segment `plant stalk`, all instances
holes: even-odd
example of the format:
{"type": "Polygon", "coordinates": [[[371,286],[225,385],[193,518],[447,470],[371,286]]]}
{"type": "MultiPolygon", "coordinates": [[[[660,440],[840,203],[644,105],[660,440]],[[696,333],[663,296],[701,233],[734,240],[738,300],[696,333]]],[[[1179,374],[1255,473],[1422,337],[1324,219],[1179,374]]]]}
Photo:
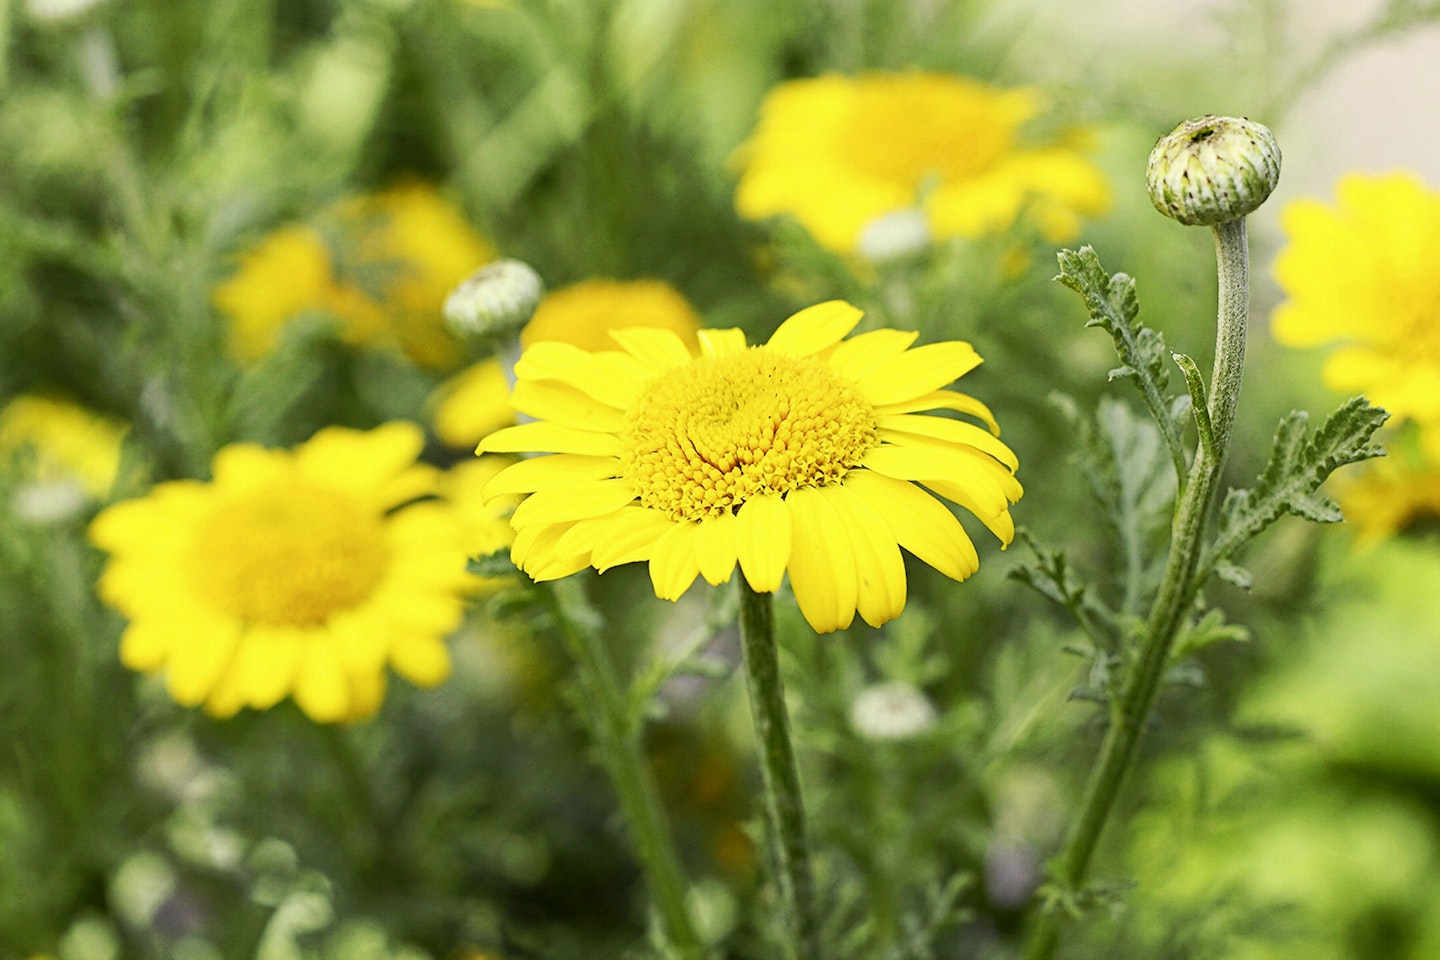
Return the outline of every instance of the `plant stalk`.
{"type": "Polygon", "coordinates": [[[820,960],[821,950],[813,873],[810,861],[805,816],[796,763],[790,735],[773,626],[772,594],[754,591],[741,576],[740,630],[750,705],[759,748],[766,805],[781,893],[788,914],[789,954],[792,960],[820,960]]]}
{"type": "MultiPolygon", "coordinates": [[[[1203,536],[1215,500],[1233,426],[1243,371],[1248,308],[1248,248],[1244,218],[1214,226],[1219,286],[1216,353],[1208,404],[1213,443],[1199,445],[1172,524],[1172,540],[1163,579],[1147,620],[1146,637],[1118,701],[1111,705],[1111,722],[1088,781],[1080,808],[1052,875],[1059,888],[1074,894],[1082,888],[1096,844],[1105,826],[1144,729],[1155,706],[1171,655],[1174,639],[1195,597],[1194,574],[1203,549],[1203,536]]],[[[1049,960],[1057,948],[1062,917],[1057,910],[1046,910],[1035,921],[1024,955],[1025,960],[1049,960]]]]}
{"type": "Polygon", "coordinates": [[[591,728],[602,763],[614,789],[669,946],[679,960],[708,960],[710,955],[694,925],[686,904],[688,884],[675,848],[667,816],[642,748],[639,725],[634,721],[610,651],[595,626],[584,621],[589,606],[575,580],[561,580],[543,589],[577,669],[587,703],[591,728]]]}

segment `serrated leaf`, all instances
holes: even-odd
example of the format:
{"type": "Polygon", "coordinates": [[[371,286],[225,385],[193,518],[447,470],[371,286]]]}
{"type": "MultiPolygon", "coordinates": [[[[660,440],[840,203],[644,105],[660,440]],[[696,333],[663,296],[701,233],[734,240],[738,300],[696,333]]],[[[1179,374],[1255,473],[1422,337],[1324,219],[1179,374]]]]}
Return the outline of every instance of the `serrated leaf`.
{"type": "Polygon", "coordinates": [[[473,575],[489,578],[496,578],[514,576],[519,570],[511,560],[508,548],[503,548],[491,553],[471,558],[467,561],[466,570],[473,575]]]}
{"type": "Polygon", "coordinates": [[[1248,490],[1230,490],[1222,506],[1219,532],[1200,565],[1200,576],[1207,576],[1219,563],[1231,557],[1238,548],[1288,512],[1317,522],[1336,522],[1343,518],[1337,505],[1317,488],[1339,467],[1383,455],[1383,449],[1372,442],[1373,433],[1388,419],[1388,412],[1369,404],[1363,397],[1355,397],[1338,408],[1312,436],[1307,413],[1295,411],[1283,418],[1277,430],[1270,458],[1256,483],[1248,490]]]}
{"type": "Polygon", "coordinates": [[[1008,575],[1070,611],[1097,649],[1107,651],[1115,650],[1119,642],[1120,630],[1114,613],[1084,583],[1073,576],[1063,551],[1046,552],[1040,549],[1028,532],[1022,529],[1019,533],[1036,558],[1034,563],[1021,565],[1011,570],[1008,575]]]}
{"type": "Polygon", "coordinates": [[[1061,250],[1058,255],[1061,272],[1055,279],[1079,293],[1084,300],[1090,316],[1087,326],[1098,326],[1110,333],[1122,365],[1110,372],[1110,379],[1127,378],[1135,382],[1152,417],[1160,428],[1179,479],[1188,472],[1182,437],[1182,422],[1172,415],[1173,402],[1167,392],[1170,354],[1160,333],[1140,323],[1138,298],[1133,279],[1123,273],[1107,274],[1093,248],[1087,245],[1077,250],[1061,250]]]}
{"type": "Polygon", "coordinates": [[[1172,654],[1172,660],[1179,661],[1207,647],[1224,642],[1249,642],[1251,633],[1243,626],[1226,622],[1223,613],[1217,609],[1210,609],[1197,621],[1188,623],[1177,637],[1172,654]]]}
{"type": "Polygon", "coordinates": [[[1251,589],[1253,582],[1253,577],[1249,571],[1226,560],[1222,560],[1216,564],[1214,572],[1217,577],[1226,582],[1245,590],[1251,589]]]}

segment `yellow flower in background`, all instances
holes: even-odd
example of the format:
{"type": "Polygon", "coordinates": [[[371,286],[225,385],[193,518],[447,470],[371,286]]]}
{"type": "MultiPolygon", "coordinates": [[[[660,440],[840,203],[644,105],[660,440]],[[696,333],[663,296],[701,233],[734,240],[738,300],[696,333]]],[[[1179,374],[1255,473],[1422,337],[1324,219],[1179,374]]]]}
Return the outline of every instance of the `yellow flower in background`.
{"type": "Polygon", "coordinates": [[[26,394],[15,397],[0,409],[0,453],[11,454],[28,448],[34,457],[26,464],[26,479],[42,483],[74,483],[90,496],[100,498],[108,494],[119,469],[122,443],[128,428],[121,422],[96,413],[70,401],[46,396],[26,394]]]}
{"type": "Polygon", "coordinates": [[[1440,194],[1406,173],[1380,176],[1350,175],[1340,180],[1335,206],[1311,199],[1295,201],[1284,209],[1281,221],[1289,242],[1277,257],[1273,271],[1287,298],[1272,314],[1272,331],[1276,341],[1294,348],[1336,344],[1324,367],[1325,384],[1339,392],[1360,392],[1398,419],[1440,420],[1440,231],[1440,194]]]}
{"type": "MultiPolygon", "coordinates": [[[[456,464],[440,476],[439,493],[453,508],[460,540],[467,557],[484,556],[509,547],[515,538],[509,522],[509,515],[519,501],[514,497],[499,497],[488,499],[484,496],[484,487],[501,470],[515,462],[513,457],[485,456],[456,464]]],[[[504,579],[478,578],[473,578],[474,587],[482,593],[504,584],[504,579]]]]}
{"type": "Polygon", "coordinates": [[[441,322],[441,306],[450,290],[495,255],[493,248],[470,228],[457,209],[426,184],[407,184],[376,194],[352,198],[320,212],[310,223],[282,227],[241,256],[239,271],[214,289],[214,304],[229,319],[232,350],[239,359],[252,362],[275,349],[287,324],[309,312],[335,320],[340,339],[349,344],[400,350],[419,365],[441,369],[451,367],[460,359],[460,349],[441,322]]]}
{"type": "Polygon", "coordinates": [[[1040,113],[1039,97],[1032,89],[999,89],[964,77],[934,73],[831,75],[782,83],[762,102],[757,129],[738,154],[743,166],[736,194],[737,211],[750,220],[791,213],[827,249],[846,254],[857,252],[866,228],[919,213],[933,238],[973,237],[1004,232],[1024,215],[1051,241],[1065,241],[1078,234],[1081,217],[1102,213],[1109,205],[1109,188],[1097,168],[1083,156],[1078,136],[1039,144],[1026,142],[1021,128],[1040,113]]]}
{"type": "Polygon", "coordinates": [[[216,717],[230,716],[245,706],[266,710],[289,694],[312,719],[324,722],[357,720],[375,712],[384,696],[387,664],[415,684],[431,686],[444,681],[451,666],[444,639],[461,621],[464,594],[472,584],[454,510],[439,501],[410,502],[436,489],[436,471],[416,463],[424,435],[414,424],[396,422],[365,432],[331,426],[291,452],[242,443],[226,447],[214,458],[212,482],[183,480],[159,484],[146,497],[110,506],[91,523],[91,540],[112,555],[99,582],[100,596],[131,620],[121,639],[120,657],[127,667],[149,673],[164,672],[169,693],[184,706],[202,705],[216,717]]]}
{"type": "Polygon", "coordinates": [[[558,579],[591,565],[599,570],[646,560],[657,597],[675,600],[701,575],[712,585],[728,581],[737,563],[752,589],[775,592],[787,573],[801,612],[818,633],[847,627],[856,613],[873,626],[897,617],[906,602],[906,580],[900,547],[954,579],[965,579],[979,567],[975,548],[953,513],[917,483],[971,511],[1005,544],[1014,536],[1009,506],[1021,496],[1014,454],[998,440],[995,419],[979,400],[943,388],[981,362],[969,343],[945,342],[909,349],[917,334],[881,329],[844,340],[862,316],[854,306],[833,300],[790,316],[764,346],[748,347],[741,330],[701,330],[698,358],[668,329],[629,328],[610,332],[620,350],[590,352],[562,342],[537,342],[518,360],[513,405],[537,421],[502,429],[481,441],[481,452],[547,452],[502,470],[486,487],[487,496],[525,496],[510,518],[516,533],[511,559],[536,580],[558,579]],[[954,410],[984,420],[992,432],[962,420],[922,414],[937,410],[954,410]]]}
{"type": "Polygon", "coordinates": [[[1420,428],[1418,440],[1413,449],[1387,442],[1388,455],[1366,463],[1361,471],[1342,477],[1336,494],[1346,522],[1354,527],[1357,546],[1368,547],[1397,533],[1419,519],[1440,517],[1440,423],[1420,428]]]}
{"type": "MultiPolygon", "coordinates": [[[[637,326],[670,330],[680,337],[692,352],[698,350],[696,335],[701,319],[685,297],[666,282],[650,279],[626,281],[594,279],[563,287],[544,296],[519,338],[524,347],[543,341],[562,341],[593,352],[615,348],[609,330],[637,326]]],[[[501,361],[491,359],[472,365],[438,389],[432,401],[434,429],[442,441],[454,447],[472,449],[486,435],[515,421],[510,402],[510,385],[501,361]]]]}

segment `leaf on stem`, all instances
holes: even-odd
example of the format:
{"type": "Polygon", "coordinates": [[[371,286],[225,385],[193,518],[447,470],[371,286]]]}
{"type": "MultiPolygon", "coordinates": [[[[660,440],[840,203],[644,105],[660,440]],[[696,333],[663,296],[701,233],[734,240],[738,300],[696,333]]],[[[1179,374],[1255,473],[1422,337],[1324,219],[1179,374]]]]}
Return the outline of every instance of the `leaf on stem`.
{"type": "Polygon", "coordinates": [[[1099,326],[1111,335],[1122,366],[1110,371],[1110,379],[1129,378],[1136,384],[1152,417],[1160,428],[1178,477],[1182,482],[1188,470],[1182,438],[1184,421],[1168,391],[1170,354],[1160,333],[1141,324],[1134,280],[1124,273],[1107,274],[1094,249],[1086,245],[1076,251],[1065,249],[1058,254],[1061,272],[1055,279],[1082,295],[1091,318],[1086,326],[1099,326]]]}
{"type": "Polygon", "coordinates": [[[1343,519],[1338,506],[1318,489],[1333,471],[1344,465],[1384,455],[1383,449],[1372,441],[1372,436],[1389,416],[1387,412],[1368,403],[1363,397],[1352,398],[1341,406],[1312,434],[1307,413],[1296,410],[1285,417],[1278,426],[1269,461],[1252,488],[1230,491],[1222,505],[1219,532],[1202,560],[1197,576],[1204,578],[1243,545],[1287,512],[1317,522],[1332,523],[1343,519]]]}

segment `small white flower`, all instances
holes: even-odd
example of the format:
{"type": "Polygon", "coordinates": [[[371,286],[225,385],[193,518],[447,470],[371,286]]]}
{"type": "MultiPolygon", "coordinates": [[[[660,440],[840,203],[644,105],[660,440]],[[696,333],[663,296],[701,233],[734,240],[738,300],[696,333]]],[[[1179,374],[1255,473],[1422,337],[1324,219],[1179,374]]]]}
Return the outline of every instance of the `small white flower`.
{"type": "Polygon", "coordinates": [[[858,242],[858,249],[861,255],[873,263],[882,263],[899,259],[924,250],[932,244],[933,238],[927,216],[920,209],[908,208],[889,212],[873,219],[862,229],[858,242]]]}
{"type": "Polygon", "coordinates": [[[876,741],[890,741],[911,738],[933,729],[937,720],[936,710],[924,693],[914,685],[901,681],[891,681],[870,686],[860,692],[852,703],[850,714],[851,723],[856,732],[865,738],[876,741]]]}

